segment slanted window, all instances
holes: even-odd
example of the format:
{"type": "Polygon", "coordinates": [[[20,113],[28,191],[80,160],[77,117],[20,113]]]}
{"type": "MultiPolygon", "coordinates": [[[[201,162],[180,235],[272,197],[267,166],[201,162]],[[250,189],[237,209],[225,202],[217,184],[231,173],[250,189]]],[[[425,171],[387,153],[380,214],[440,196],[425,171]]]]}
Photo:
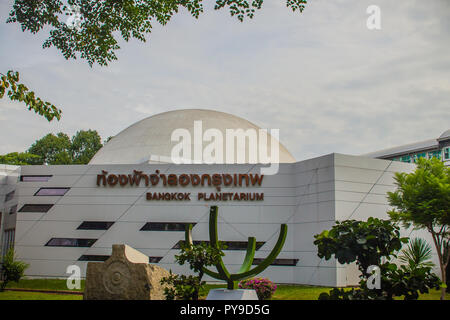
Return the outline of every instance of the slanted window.
{"type": "Polygon", "coordinates": [[[191,224],[192,224],[194,227],[196,223],[184,222],[148,222],[139,230],[142,231],[185,231],[186,225],[191,224]]]}
{"type": "Polygon", "coordinates": [[[15,192],[15,190],[14,190],[10,192],[5,195],[5,199],[4,201],[6,202],[12,200],[14,196],[15,192]]]}
{"type": "Polygon", "coordinates": [[[53,175],[23,175],[21,176],[20,177],[20,181],[23,182],[48,182],[52,176],[53,175]]]}
{"type": "Polygon", "coordinates": [[[67,247],[90,247],[98,240],[96,239],[90,239],[70,238],[51,238],[46,244],[45,246],[67,247]]]}
{"type": "MultiPolygon", "coordinates": [[[[248,242],[246,241],[220,241],[226,246],[223,250],[246,250],[247,248],[248,242]]],[[[174,249],[180,249],[182,244],[185,242],[181,240],[180,240],[171,248],[174,249]]],[[[258,250],[266,243],[264,242],[258,242],[257,240],[255,247],[256,250],[258,250]]],[[[194,245],[197,245],[201,243],[208,243],[209,245],[209,241],[193,241],[194,245]]]]}
{"type": "Polygon", "coordinates": [[[17,205],[15,205],[11,207],[9,211],[9,214],[15,214],[17,211],[17,205]]]}
{"type": "Polygon", "coordinates": [[[98,261],[102,262],[107,260],[110,256],[108,255],[83,255],[79,257],[78,261],[98,261]]]}
{"type": "MultiPolygon", "coordinates": [[[[103,262],[109,259],[110,255],[83,255],[78,258],[78,261],[90,261],[103,262]]],[[[149,263],[157,263],[164,257],[151,256],[149,258],[149,263]]]]}
{"type": "Polygon", "coordinates": [[[18,211],[21,212],[48,212],[53,206],[53,204],[26,204],[22,206],[22,208],[18,211]]]}
{"type": "Polygon", "coordinates": [[[36,196],[62,196],[66,194],[70,189],[71,188],[64,188],[54,187],[50,188],[44,187],[46,188],[41,188],[33,195],[36,196]]]}
{"type": "MultiPolygon", "coordinates": [[[[275,259],[273,263],[270,265],[279,266],[296,266],[299,260],[300,259],[275,259]]],[[[255,258],[253,261],[253,265],[257,265],[263,262],[265,260],[261,258],[255,258]]]]}
{"type": "Polygon", "coordinates": [[[84,221],[79,225],[77,229],[80,230],[108,230],[114,223],[115,222],[97,221],[84,221]]]}

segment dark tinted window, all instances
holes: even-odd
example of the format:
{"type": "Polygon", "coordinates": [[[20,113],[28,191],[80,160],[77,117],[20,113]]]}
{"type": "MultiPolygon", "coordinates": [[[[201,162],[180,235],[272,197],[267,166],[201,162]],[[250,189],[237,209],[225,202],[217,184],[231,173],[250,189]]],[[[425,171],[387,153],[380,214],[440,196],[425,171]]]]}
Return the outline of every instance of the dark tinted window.
{"type": "Polygon", "coordinates": [[[36,196],[62,196],[66,194],[70,189],[71,188],[41,188],[33,195],[36,196]]]}
{"type": "MultiPolygon", "coordinates": [[[[220,241],[226,246],[225,250],[246,250],[247,248],[248,242],[246,241],[220,241]]],[[[179,249],[181,248],[181,244],[185,243],[183,242],[185,241],[181,240],[171,248],[174,249],[179,249]]],[[[257,240],[255,247],[256,250],[258,250],[263,246],[265,242],[258,242],[257,240]]],[[[196,245],[203,242],[204,243],[209,243],[209,241],[194,241],[192,242],[196,245]]]]}
{"type": "Polygon", "coordinates": [[[191,224],[195,227],[195,223],[183,222],[148,222],[139,230],[142,231],[185,231],[185,226],[189,224],[191,224]]]}
{"type": "Polygon", "coordinates": [[[22,208],[18,211],[21,212],[47,212],[52,208],[53,204],[26,204],[22,206],[22,208]]]}
{"type": "Polygon", "coordinates": [[[11,207],[9,213],[9,214],[13,214],[17,212],[17,205],[15,205],[11,207]]]}
{"type": "Polygon", "coordinates": [[[149,263],[158,263],[162,258],[163,257],[149,257],[149,263]]]}
{"type": "Polygon", "coordinates": [[[107,255],[83,255],[77,260],[80,261],[105,261],[111,256],[107,255]]]}
{"type": "Polygon", "coordinates": [[[20,177],[20,181],[25,182],[45,182],[49,181],[52,176],[53,175],[23,175],[20,177]]]}
{"type": "MultiPolygon", "coordinates": [[[[275,259],[275,261],[270,265],[285,266],[296,266],[299,259],[275,259]]],[[[255,258],[253,261],[253,265],[257,265],[261,263],[264,259],[259,258],[255,258]]]]}
{"type": "Polygon", "coordinates": [[[82,230],[108,230],[114,223],[115,222],[96,221],[84,221],[79,225],[77,229],[82,230]]]}
{"type": "Polygon", "coordinates": [[[97,239],[89,239],[69,238],[52,238],[47,242],[46,246],[70,247],[90,247],[95,243],[97,239]]]}
{"type": "Polygon", "coordinates": [[[14,190],[12,191],[7,194],[6,193],[5,199],[4,201],[6,202],[12,199],[13,199],[15,192],[14,190]]]}

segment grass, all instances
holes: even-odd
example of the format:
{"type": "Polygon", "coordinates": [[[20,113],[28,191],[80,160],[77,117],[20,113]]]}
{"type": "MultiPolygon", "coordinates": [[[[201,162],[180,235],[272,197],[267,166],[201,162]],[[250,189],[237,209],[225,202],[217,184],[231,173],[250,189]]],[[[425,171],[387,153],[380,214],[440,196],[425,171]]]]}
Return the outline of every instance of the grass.
{"type": "Polygon", "coordinates": [[[81,289],[67,289],[66,279],[21,279],[18,283],[14,282],[8,283],[6,287],[7,288],[33,289],[53,290],[74,291],[78,291],[83,292],[84,290],[85,280],[81,280],[81,289]]]}
{"type": "MultiPolygon", "coordinates": [[[[324,287],[297,285],[279,285],[272,299],[275,300],[317,300],[318,296],[323,292],[328,292],[332,288],[324,287]]],[[[55,294],[35,292],[28,292],[6,291],[0,293],[0,300],[82,300],[82,295],[55,294]]],[[[50,290],[68,290],[66,284],[66,280],[62,279],[23,279],[16,283],[8,283],[7,288],[33,289],[50,290]]],[[[440,300],[440,290],[432,290],[430,293],[421,295],[419,300],[440,300]]],[[[210,289],[225,288],[225,285],[215,284],[208,284],[203,291],[200,292],[200,298],[205,299],[210,289]]],[[[84,291],[84,280],[81,281],[81,289],[74,289],[70,291],[84,291]]],[[[446,293],[446,300],[450,300],[450,294],[446,293]]]]}
{"type": "Polygon", "coordinates": [[[54,294],[35,292],[23,292],[9,291],[0,292],[0,300],[81,300],[84,298],[80,295],[62,294],[54,294]]]}

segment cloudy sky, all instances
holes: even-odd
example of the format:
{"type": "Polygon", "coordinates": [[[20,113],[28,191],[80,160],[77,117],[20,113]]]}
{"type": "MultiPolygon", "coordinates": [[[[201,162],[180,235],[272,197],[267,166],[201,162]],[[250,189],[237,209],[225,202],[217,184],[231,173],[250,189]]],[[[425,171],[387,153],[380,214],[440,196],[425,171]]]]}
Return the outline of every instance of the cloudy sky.
{"type": "Polygon", "coordinates": [[[48,133],[62,131],[72,135],[79,129],[96,129],[103,138],[115,135],[133,123],[154,114],[174,109],[195,108],[212,109],[235,114],[265,128],[280,128],[280,139],[298,160],[331,153],[361,154],[403,144],[437,137],[450,127],[450,0],[419,1],[415,0],[311,0],[302,14],[292,12],[286,8],[284,0],[266,0],[254,19],[240,23],[224,10],[212,11],[211,1],[206,0],[205,12],[197,21],[183,10],[164,27],[156,25],[146,44],[135,40],[121,44],[122,49],[117,52],[119,60],[106,67],[91,67],[83,60],[66,61],[56,49],[42,49],[42,44],[48,35],[45,31],[37,35],[21,31],[19,25],[5,23],[13,1],[2,0],[0,4],[0,71],[5,73],[9,68],[20,72],[22,81],[44,99],[52,102],[63,110],[62,120],[50,122],[25,109],[25,105],[0,99],[0,154],[25,150],[37,139],[48,133]],[[369,15],[365,12],[369,5],[378,5],[381,10],[381,30],[370,30],[365,26],[369,15]]]}

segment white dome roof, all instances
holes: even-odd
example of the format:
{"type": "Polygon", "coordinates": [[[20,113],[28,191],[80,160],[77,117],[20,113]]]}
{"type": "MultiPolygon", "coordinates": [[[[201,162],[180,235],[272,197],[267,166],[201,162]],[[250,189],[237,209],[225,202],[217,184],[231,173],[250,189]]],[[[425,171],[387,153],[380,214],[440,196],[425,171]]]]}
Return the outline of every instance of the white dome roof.
{"type": "MultiPolygon", "coordinates": [[[[201,136],[209,129],[218,129],[223,135],[223,160],[215,163],[226,163],[226,129],[241,129],[245,130],[254,129],[258,135],[259,127],[246,120],[227,113],[209,110],[195,109],[185,109],[161,113],[144,119],[130,126],[115,136],[98,151],[88,164],[131,164],[154,163],[174,163],[172,156],[172,151],[176,145],[180,145],[181,140],[171,141],[172,133],[177,129],[183,129],[188,130],[192,138],[190,143],[191,151],[190,159],[194,161],[194,121],[201,121],[202,128],[201,136]]],[[[294,158],[282,144],[276,141],[279,147],[279,163],[285,163],[295,162],[294,158]]],[[[244,163],[249,163],[249,140],[247,139],[243,148],[235,141],[234,145],[235,155],[240,152],[244,152],[245,158],[244,163]]],[[[268,135],[267,156],[271,155],[270,135],[268,135]]],[[[213,142],[203,141],[202,151],[213,142]]],[[[188,158],[185,154],[181,153],[181,157],[188,158]]],[[[232,163],[243,163],[235,161],[232,163]]]]}

